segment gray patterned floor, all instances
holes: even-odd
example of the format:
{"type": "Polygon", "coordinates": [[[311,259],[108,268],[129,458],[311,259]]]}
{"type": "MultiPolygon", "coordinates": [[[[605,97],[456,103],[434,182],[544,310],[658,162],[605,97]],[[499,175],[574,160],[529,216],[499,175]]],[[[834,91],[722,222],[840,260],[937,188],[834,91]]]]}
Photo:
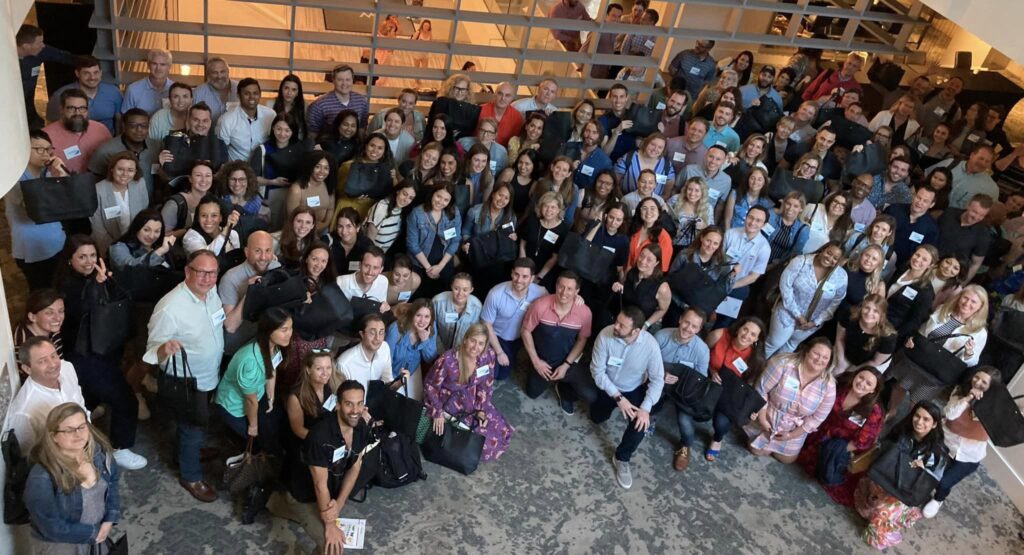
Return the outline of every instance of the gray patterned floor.
{"type": "MultiPolygon", "coordinates": [[[[661,418],[656,436],[646,440],[634,458],[634,488],[624,492],[614,482],[609,459],[625,422],[617,416],[601,427],[592,426],[581,409],[572,417],[563,416],[550,393],[535,401],[527,399],[512,382],[500,385],[495,401],[518,431],[509,450],[499,461],[487,464],[469,478],[427,463],[428,480],[395,490],[373,489],[366,504],[348,503],[344,516],[367,519],[367,553],[633,553],[871,553],[858,537],[864,523],[853,512],[834,504],[800,469],[751,456],[731,437],[718,462],[711,464],[696,459],[686,473],[676,474],[669,465],[676,435],[670,412],[661,418]]],[[[193,501],[179,486],[170,463],[170,433],[156,415],[140,429],[140,449],[152,462],[145,471],[123,473],[124,518],[121,527],[129,533],[132,553],[161,554],[308,553],[313,544],[295,524],[262,513],[252,527],[239,525],[240,502],[221,501],[204,505],[193,501]]],[[[1016,537],[1024,520],[996,484],[981,472],[960,485],[935,519],[919,523],[891,553],[968,554],[1024,553],[1024,543],[1016,537]]]]}

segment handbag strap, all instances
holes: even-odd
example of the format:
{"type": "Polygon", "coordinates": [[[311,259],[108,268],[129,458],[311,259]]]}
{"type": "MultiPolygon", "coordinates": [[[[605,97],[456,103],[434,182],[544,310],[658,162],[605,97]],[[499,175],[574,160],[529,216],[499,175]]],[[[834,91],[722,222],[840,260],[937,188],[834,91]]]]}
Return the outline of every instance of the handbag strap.
{"type": "MultiPolygon", "coordinates": [[[[951,333],[946,335],[933,338],[926,337],[926,340],[941,346],[946,340],[958,337],[969,337],[971,334],[959,334],[951,333]]],[[[965,350],[966,344],[965,344],[951,354],[955,356],[959,356],[961,352],[965,350]]]]}

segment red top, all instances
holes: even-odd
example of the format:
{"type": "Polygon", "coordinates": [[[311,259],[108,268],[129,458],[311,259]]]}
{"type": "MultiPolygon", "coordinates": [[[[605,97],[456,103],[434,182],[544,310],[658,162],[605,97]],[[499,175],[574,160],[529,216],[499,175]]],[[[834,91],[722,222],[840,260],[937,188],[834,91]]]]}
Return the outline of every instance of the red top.
{"type": "MultiPolygon", "coordinates": [[[[640,236],[641,232],[639,230],[631,236],[629,244],[629,253],[626,271],[636,266],[641,250],[652,242],[649,238],[641,243],[640,236]]],[[[662,254],[661,260],[662,266],[662,272],[667,274],[672,260],[673,248],[672,239],[665,230],[661,230],[658,241],[662,254]]]]}
{"type": "Polygon", "coordinates": [[[741,372],[735,367],[734,362],[737,358],[747,361],[752,353],[753,346],[740,350],[734,348],[731,334],[729,330],[725,329],[717,342],[710,348],[709,371],[716,372],[723,367],[730,369],[736,376],[741,376],[743,372],[741,372]]]}
{"type": "MultiPolygon", "coordinates": [[[[505,111],[502,117],[498,122],[498,127],[495,141],[506,147],[510,138],[517,135],[521,132],[524,123],[524,119],[521,113],[510,105],[505,111]]],[[[497,119],[495,113],[495,103],[492,101],[481,105],[481,109],[478,122],[488,118],[497,119]]],[[[514,167],[515,161],[509,159],[509,165],[514,167]]]]}

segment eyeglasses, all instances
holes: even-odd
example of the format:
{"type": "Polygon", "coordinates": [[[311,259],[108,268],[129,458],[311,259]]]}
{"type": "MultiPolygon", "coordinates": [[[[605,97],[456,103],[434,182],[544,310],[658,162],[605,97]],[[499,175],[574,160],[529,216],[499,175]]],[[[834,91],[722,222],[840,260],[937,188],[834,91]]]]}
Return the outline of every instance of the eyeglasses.
{"type": "Polygon", "coordinates": [[[244,177],[233,177],[229,178],[229,182],[234,183],[246,183],[247,181],[247,177],[242,176],[244,177]]]}
{"type": "Polygon", "coordinates": [[[88,106],[65,106],[64,109],[67,112],[83,114],[88,113],[88,106]]]}
{"type": "Polygon", "coordinates": [[[208,271],[200,270],[191,266],[186,266],[186,268],[196,273],[199,277],[203,278],[216,277],[218,273],[217,271],[208,271]]]}
{"type": "Polygon", "coordinates": [[[315,354],[329,354],[331,353],[331,349],[327,348],[318,348],[316,349],[312,349],[311,348],[310,353],[315,354]]]}
{"type": "Polygon", "coordinates": [[[486,129],[482,128],[481,127],[480,132],[483,136],[483,134],[492,135],[496,133],[496,131],[491,129],[486,129]]]}
{"type": "Polygon", "coordinates": [[[89,423],[83,423],[82,425],[73,428],[57,429],[55,433],[62,433],[72,435],[76,435],[88,429],[89,423]]]}
{"type": "Polygon", "coordinates": [[[33,151],[39,154],[51,154],[56,151],[54,147],[30,147],[33,151]]]}
{"type": "Polygon", "coordinates": [[[469,91],[469,87],[461,87],[455,86],[457,87],[453,87],[453,90],[457,92],[467,92],[469,91]]]}

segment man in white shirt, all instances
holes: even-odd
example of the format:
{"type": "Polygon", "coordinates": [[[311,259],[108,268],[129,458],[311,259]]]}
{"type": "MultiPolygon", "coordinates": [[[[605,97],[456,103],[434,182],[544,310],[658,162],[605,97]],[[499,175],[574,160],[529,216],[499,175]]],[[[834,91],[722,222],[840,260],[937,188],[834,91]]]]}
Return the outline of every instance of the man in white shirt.
{"type": "MultiPolygon", "coordinates": [[[[335,371],[342,380],[354,380],[359,382],[369,392],[369,382],[383,380],[384,375],[391,376],[391,358],[390,347],[385,341],[386,328],[382,318],[379,314],[369,314],[363,317],[359,333],[361,342],[342,353],[337,359],[335,365],[335,371]]],[[[408,371],[404,370],[402,376],[408,376],[408,371]]]]}
{"type": "Polygon", "coordinates": [[[12,401],[9,410],[11,428],[15,431],[22,453],[27,454],[45,432],[45,422],[49,413],[53,407],[69,402],[74,402],[85,408],[85,402],[73,365],[61,359],[50,340],[39,335],[29,338],[18,350],[18,361],[23,370],[29,375],[12,401]]]}
{"type": "Polygon", "coordinates": [[[258,80],[251,78],[245,78],[240,81],[237,88],[239,103],[237,107],[224,113],[217,122],[217,135],[228,147],[228,156],[230,160],[248,161],[253,149],[265,142],[270,137],[271,125],[276,115],[273,109],[260,103],[261,89],[258,80]]]}
{"type": "Polygon", "coordinates": [[[384,253],[376,245],[368,248],[359,264],[359,269],[353,273],[338,277],[337,282],[338,286],[349,301],[354,298],[363,298],[381,303],[380,313],[389,311],[390,307],[386,301],[387,297],[388,280],[382,273],[384,258],[384,253]]]}
{"type": "Polygon", "coordinates": [[[551,78],[544,78],[538,85],[537,91],[534,97],[520,99],[512,103],[512,107],[519,111],[525,117],[529,112],[541,110],[548,114],[558,109],[551,103],[557,96],[559,88],[556,81],[551,78]]]}
{"type": "Polygon", "coordinates": [[[224,329],[225,313],[216,289],[218,269],[217,257],[209,250],[199,250],[190,255],[185,267],[185,280],[158,302],[149,321],[147,350],[142,359],[147,363],[159,365],[165,373],[176,367],[180,373],[184,366],[181,353],[186,353],[190,372],[196,378],[198,399],[193,407],[172,407],[177,427],[178,444],[177,454],[181,475],[178,483],[200,502],[211,502],[217,500],[217,494],[213,487],[204,480],[200,457],[200,452],[205,436],[205,423],[208,419],[208,396],[217,387],[221,362],[224,350],[224,329]]]}

